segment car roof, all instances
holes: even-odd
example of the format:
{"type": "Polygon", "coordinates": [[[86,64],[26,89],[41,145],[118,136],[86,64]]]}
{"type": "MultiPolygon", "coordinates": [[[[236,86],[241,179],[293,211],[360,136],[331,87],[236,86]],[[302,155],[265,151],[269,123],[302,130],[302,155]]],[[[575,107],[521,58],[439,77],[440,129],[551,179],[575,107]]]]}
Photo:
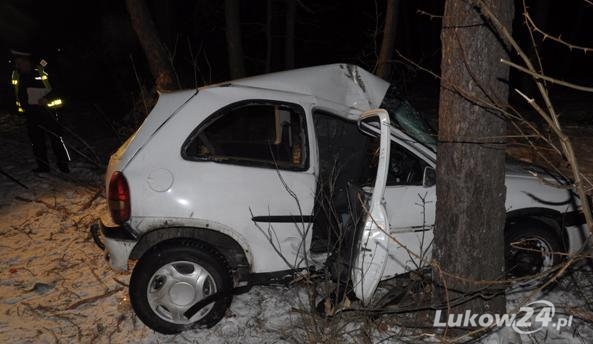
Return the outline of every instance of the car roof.
{"type": "Polygon", "coordinates": [[[358,66],[350,64],[331,64],[271,73],[239,79],[217,85],[207,86],[203,88],[218,87],[246,87],[277,91],[311,96],[334,103],[341,104],[354,109],[362,111],[379,107],[389,87],[389,83],[358,66]]]}

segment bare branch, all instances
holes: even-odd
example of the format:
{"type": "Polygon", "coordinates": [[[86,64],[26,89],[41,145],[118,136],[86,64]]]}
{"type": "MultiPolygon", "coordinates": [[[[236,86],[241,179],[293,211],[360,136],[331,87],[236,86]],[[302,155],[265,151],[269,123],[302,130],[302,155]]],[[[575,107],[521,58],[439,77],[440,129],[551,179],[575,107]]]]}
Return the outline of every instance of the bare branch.
{"type": "Polygon", "coordinates": [[[430,13],[426,11],[418,9],[416,12],[418,14],[429,17],[429,20],[438,19],[442,19],[443,17],[442,15],[438,15],[430,13]]]}
{"type": "Polygon", "coordinates": [[[527,26],[534,31],[542,35],[543,36],[542,41],[548,39],[562,45],[566,46],[570,50],[577,50],[581,51],[586,54],[593,51],[593,47],[590,47],[578,45],[567,42],[561,38],[561,34],[557,37],[549,34],[538,27],[532,19],[528,12],[525,10],[523,14],[526,20],[527,26]]]}
{"type": "Polygon", "coordinates": [[[548,81],[552,83],[566,87],[585,92],[589,92],[593,93],[593,87],[589,87],[583,86],[568,82],[556,79],[542,74],[532,71],[513,62],[501,58],[500,62],[516,69],[531,76],[536,79],[548,81]]]}

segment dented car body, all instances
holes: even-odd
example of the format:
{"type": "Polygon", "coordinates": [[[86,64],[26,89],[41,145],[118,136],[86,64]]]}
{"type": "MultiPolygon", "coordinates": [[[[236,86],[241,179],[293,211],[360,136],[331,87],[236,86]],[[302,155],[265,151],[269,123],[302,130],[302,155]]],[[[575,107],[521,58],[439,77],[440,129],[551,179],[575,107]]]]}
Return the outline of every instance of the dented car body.
{"type": "MultiPolygon", "coordinates": [[[[347,242],[352,246],[345,260],[351,287],[363,304],[368,304],[379,281],[421,267],[424,263],[406,250],[411,250],[421,257],[429,258],[435,214],[436,196],[435,186],[436,138],[409,103],[394,96],[388,83],[353,65],[335,64],[257,76],[192,90],[162,94],[155,107],[140,128],[112,157],[108,167],[106,184],[111,215],[102,219],[100,225],[107,258],[113,268],[127,271],[129,260],[138,260],[130,281],[131,301],[140,318],[150,327],[163,333],[172,333],[196,326],[211,326],[221,318],[235,288],[273,280],[284,273],[315,266],[321,269],[336,252],[336,242],[347,242]],[[352,185],[360,186],[361,219],[347,229],[354,199],[344,196],[352,185]]],[[[556,251],[576,251],[587,234],[580,226],[579,202],[571,192],[542,184],[523,166],[515,164],[508,166],[506,180],[507,242],[527,239],[540,255],[508,247],[507,268],[518,276],[536,272],[560,261],[556,251]]]]}

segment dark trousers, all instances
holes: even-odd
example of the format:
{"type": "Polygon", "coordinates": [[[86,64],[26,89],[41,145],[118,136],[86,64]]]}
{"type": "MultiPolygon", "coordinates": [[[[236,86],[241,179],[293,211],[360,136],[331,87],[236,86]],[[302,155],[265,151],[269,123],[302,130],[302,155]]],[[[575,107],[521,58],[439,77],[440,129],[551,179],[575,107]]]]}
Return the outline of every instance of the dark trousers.
{"type": "Polygon", "coordinates": [[[58,114],[45,108],[38,107],[26,112],[26,123],[28,135],[32,146],[33,153],[37,162],[38,167],[49,168],[49,162],[47,154],[47,149],[46,140],[49,139],[55,156],[59,166],[67,166],[69,159],[69,155],[62,139],[62,128],[58,121],[58,114]]]}

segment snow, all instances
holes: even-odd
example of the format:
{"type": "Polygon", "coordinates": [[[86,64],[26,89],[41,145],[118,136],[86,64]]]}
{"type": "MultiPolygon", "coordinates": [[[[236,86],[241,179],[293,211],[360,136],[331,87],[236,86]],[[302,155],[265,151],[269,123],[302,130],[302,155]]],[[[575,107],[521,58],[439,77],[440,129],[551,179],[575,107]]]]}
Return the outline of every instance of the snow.
{"type": "MultiPolygon", "coordinates": [[[[235,296],[227,316],[213,328],[194,330],[173,336],[161,335],[147,328],[134,314],[127,296],[128,273],[119,273],[111,270],[90,236],[87,228],[107,209],[103,193],[103,175],[77,156],[68,175],[55,172],[37,176],[30,171],[34,164],[22,122],[1,115],[0,140],[0,168],[28,186],[28,190],[0,175],[0,343],[73,343],[281,343],[324,342],[418,342],[421,338],[425,342],[437,342],[438,338],[422,330],[411,331],[393,324],[384,327],[384,319],[366,320],[360,313],[347,312],[328,322],[309,312],[307,290],[303,285],[254,287],[247,293],[235,296]]],[[[493,333],[483,339],[481,343],[535,342],[558,343],[590,343],[593,339],[593,328],[590,323],[575,318],[572,328],[558,332],[550,328],[530,336],[519,336],[508,328],[493,333]]],[[[569,312],[574,308],[584,308],[584,302],[574,290],[575,285],[567,284],[541,294],[533,295],[530,300],[545,299],[554,303],[558,312],[569,312]]],[[[527,294],[523,292],[509,296],[509,311],[527,294]]]]}

